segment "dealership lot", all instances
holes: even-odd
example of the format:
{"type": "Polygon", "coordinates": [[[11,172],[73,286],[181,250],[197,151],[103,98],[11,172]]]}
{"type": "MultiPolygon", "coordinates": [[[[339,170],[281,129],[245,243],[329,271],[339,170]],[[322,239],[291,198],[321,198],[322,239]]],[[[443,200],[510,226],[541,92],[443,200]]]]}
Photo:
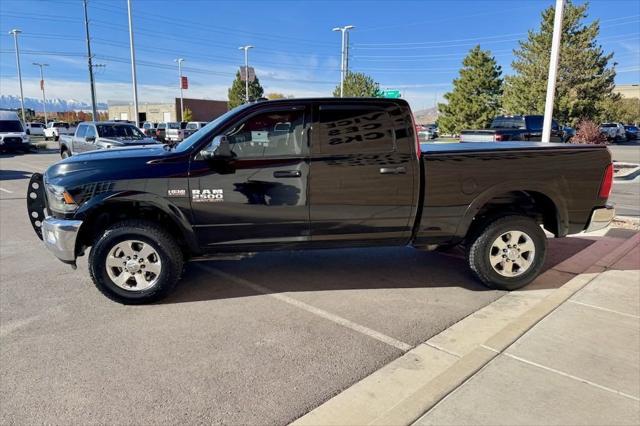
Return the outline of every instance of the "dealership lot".
{"type": "MultiPolygon", "coordinates": [[[[289,422],[456,322],[499,298],[503,292],[487,290],[471,278],[461,257],[422,252],[407,248],[356,249],[302,252],[265,253],[239,261],[229,260],[188,264],[179,290],[162,304],[135,307],[118,305],[105,299],[90,283],[85,257],[81,258],[77,272],[50,256],[32,230],[26,214],[25,191],[31,173],[42,170],[60,157],[52,150],[33,154],[0,156],[0,362],[1,423],[69,423],[90,419],[96,423],[217,423],[244,424],[289,422]]],[[[585,239],[552,240],[547,268],[591,244],[585,239]]]]}

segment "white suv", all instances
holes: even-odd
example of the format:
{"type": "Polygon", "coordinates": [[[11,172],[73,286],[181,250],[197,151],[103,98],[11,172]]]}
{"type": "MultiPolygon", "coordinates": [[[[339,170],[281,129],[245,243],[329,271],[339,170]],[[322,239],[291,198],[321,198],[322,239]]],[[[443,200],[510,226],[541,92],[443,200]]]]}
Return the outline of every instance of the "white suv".
{"type": "Polygon", "coordinates": [[[12,111],[0,111],[0,151],[10,150],[14,151],[15,150],[29,151],[31,147],[29,135],[28,136],[17,114],[12,111]]]}

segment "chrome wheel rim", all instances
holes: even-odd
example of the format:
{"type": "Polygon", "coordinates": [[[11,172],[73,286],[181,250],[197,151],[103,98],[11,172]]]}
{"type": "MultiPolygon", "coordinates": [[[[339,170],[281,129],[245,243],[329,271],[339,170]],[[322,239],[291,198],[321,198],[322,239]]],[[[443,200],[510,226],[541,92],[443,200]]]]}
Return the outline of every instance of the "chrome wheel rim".
{"type": "Polygon", "coordinates": [[[535,257],[535,245],[531,237],[527,234],[521,231],[512,230],[502,234],[492,243],[489,255],[489,259],[491,266],[495,272],[502,276],[509,277],[516,277],[525,273],[533,264],[535,257]]]}
{"type": "Polygon", "coordinates": [[[137,240],[127,240],[118,243],[110,250],[106,258],[105,265],[108,276],[112,280],[114,284],[123,289],[129,291],[140,291],[149,289],[156,285],[159,279],[162,268],[160,257],[155,249],[148,243],[137,240]]]}

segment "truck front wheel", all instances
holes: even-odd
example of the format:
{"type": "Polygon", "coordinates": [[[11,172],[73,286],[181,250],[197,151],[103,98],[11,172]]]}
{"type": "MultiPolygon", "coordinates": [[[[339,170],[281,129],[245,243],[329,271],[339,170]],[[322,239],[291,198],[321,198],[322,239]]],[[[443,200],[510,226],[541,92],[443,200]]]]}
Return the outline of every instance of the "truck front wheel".
{"type": "Polygon", "coordinates": [[[165,230],[149,222],[137,220],[127,220],[112,225],[97,239],[92,248],[89,259],[89,268],[92,279],[97,288],[107,297],[117,302],[125,304],[143,304],[160,300],[172,292],[180,278],[183,266],[183,255],[174,238],[165,230]]]}
{"type": "Polygon", "coordinates": [[[539,225],[531,218],[519,215],[510,215],[496,219],[474,233],[469,240],[467,252],[467,260],[471,270],[478,279],[488,287],[503,290],[515,290],[528,284],[538,276],[545,261],[547,242],[545,234],[539,225]]]}

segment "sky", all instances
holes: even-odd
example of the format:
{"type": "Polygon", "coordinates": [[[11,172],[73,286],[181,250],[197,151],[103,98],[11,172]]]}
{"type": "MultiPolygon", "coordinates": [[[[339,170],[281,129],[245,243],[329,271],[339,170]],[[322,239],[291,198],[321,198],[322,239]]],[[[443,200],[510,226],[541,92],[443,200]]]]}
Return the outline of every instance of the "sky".
{"type": "MultiPolygon", "coordinates": [[[[249,44],[256,47],[248,52],[250,65],[254,67],[266,93],[277,92],[295,96],[330,96],[339,80],[340,33],[330,31],[336,26],[355,25],[350,34],[350,70],[368,73],[385,89],[399,89],[415,110],[433,107],[452,86],[463,57],[477,43],[494,54],[506,75],[511,74],[512,51],[529,30],[538,28],[541,12],[556,2],[552,0],[400,1],[262,1],[132,0],[139,97],[140,103],[168,101],[179,95],[178,74],[175,58],[185,58],[183,75],[188,76],[190,86],[184,97],[224,99],[244,56],[239,46],[249,44]]],[[[13,39],[8,33],[13,27],[24,31],[19,37],[25,97],[39,97],[39,69],[33,62],[49,63],[45,71],[47,97],[90,101],[82,0],[0,0],[0,95],[19,95],[13,39]]],[[[127,11],[126,0],[89,0],[89,17],[94,63],[102,65],[95,71],[97,102],[132,101],[127,11]]],[[[617,65],[617,84],[640,83],[640,0],[591,0],[586,23],[599,18],[601,26],[600,42],[606,52],[614,52],[617,65]]]]}

